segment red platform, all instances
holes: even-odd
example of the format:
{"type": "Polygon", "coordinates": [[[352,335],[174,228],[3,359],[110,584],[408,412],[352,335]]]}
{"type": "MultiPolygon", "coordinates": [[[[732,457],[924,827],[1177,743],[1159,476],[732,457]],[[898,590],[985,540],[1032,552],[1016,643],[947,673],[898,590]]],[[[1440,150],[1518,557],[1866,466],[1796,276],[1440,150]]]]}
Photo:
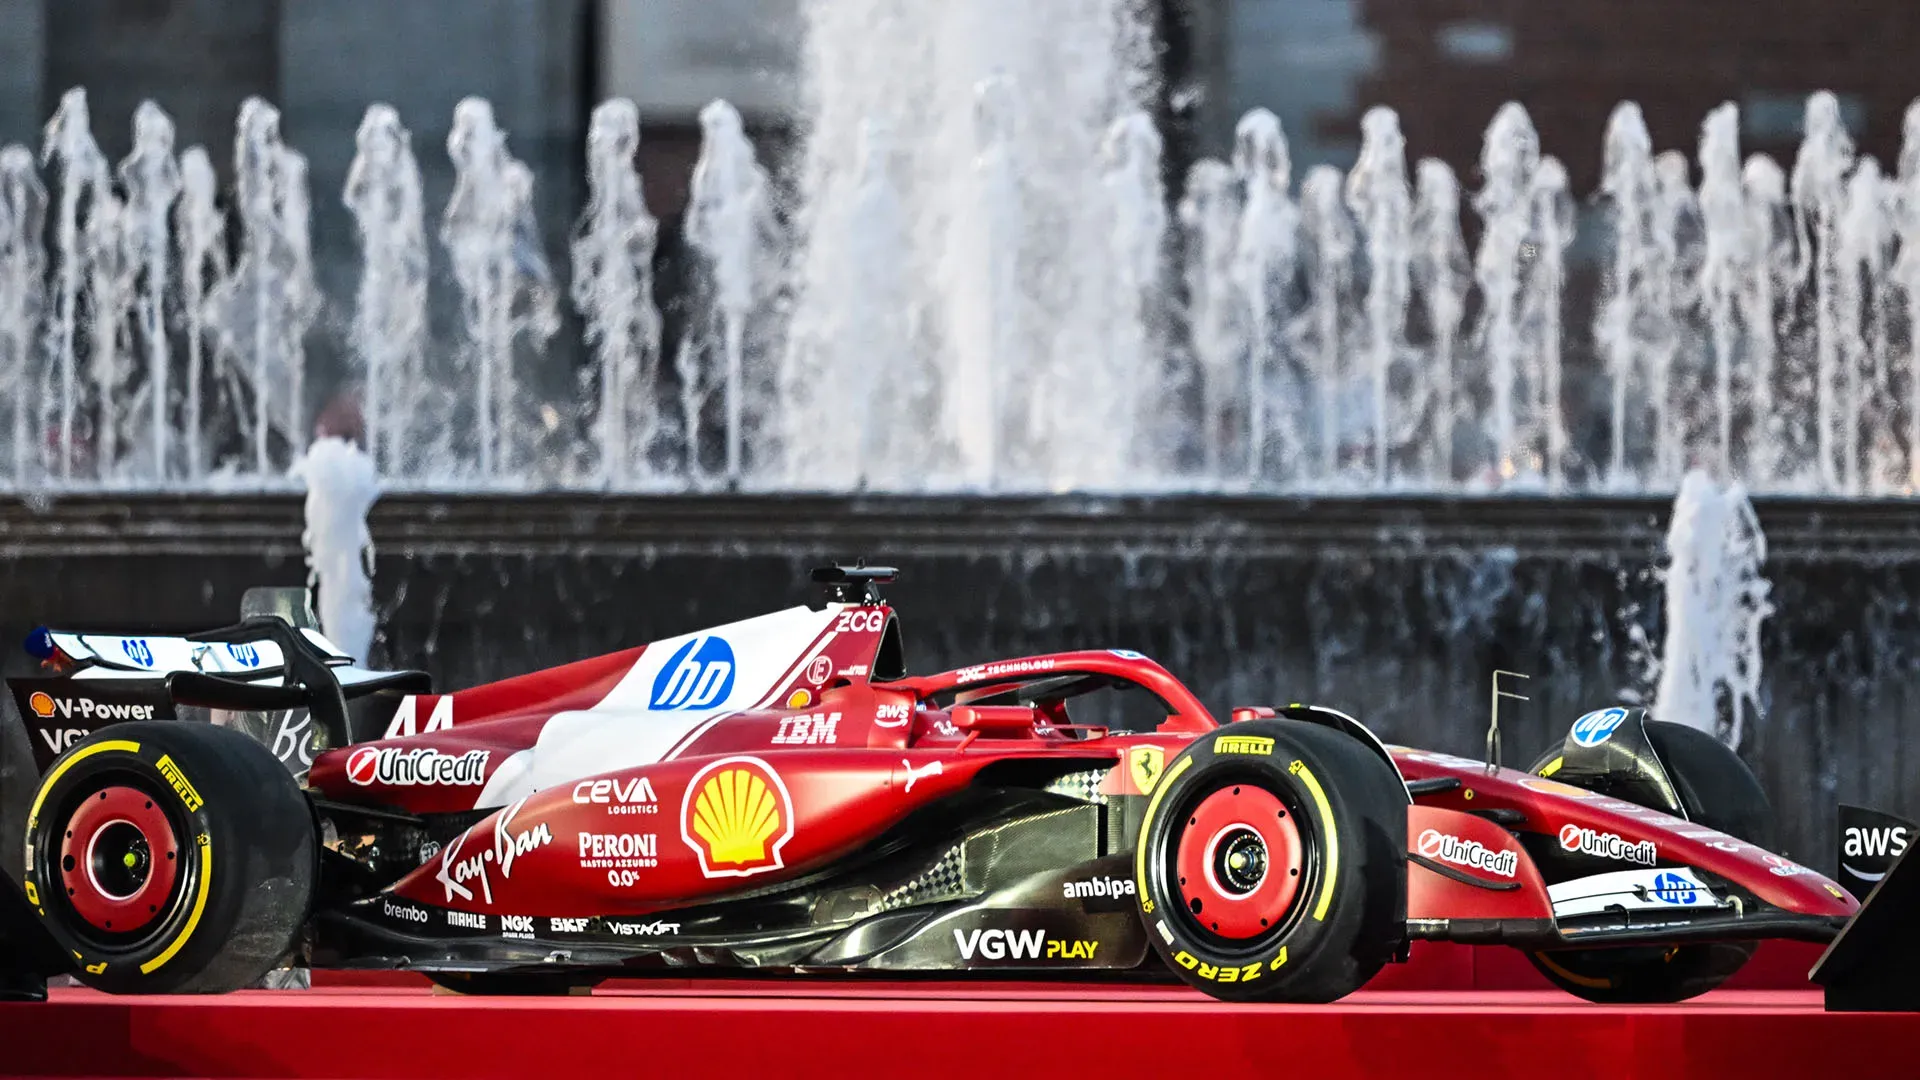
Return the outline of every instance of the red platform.
{"type": "MultiPolygon", "coordinates": [[[[0,1006],[0,1076],[527,1077],[850,1076],[998,1078],[1004,1076],[1206,1078],[1241,1076],[1488,1078],[1683,1078],[1908,1074],[1920,1037],[1920,1015],[1824,1013],[1812,990],[1724,990],[1684,1005],[1643,1008],[1594,1007],[1548,990],[1372,989],[1330,1006],[1231,1006],[1179,987],[1125,987],[1068,983],[943,983],[672,981],[614,983],[589,998],[466,999],[406,986],[326,985],[307,992],[247,992],[220,998],[117,998],[77,989],[56,990],[50,1004],[0,1006]]],[[[1396,977],[1459,975],[1458,960],[1505,955],[1503,950],[1460,950],[1397,969],[1396,977]]]]}

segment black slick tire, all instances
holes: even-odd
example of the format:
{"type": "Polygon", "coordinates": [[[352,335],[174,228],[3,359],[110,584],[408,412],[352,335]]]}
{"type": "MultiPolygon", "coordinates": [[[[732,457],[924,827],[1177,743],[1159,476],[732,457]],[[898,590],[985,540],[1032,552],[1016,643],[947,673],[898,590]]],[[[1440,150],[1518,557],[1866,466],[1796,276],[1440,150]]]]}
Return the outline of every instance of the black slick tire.
{"type": "Polygon", "coordinates": [[[1136,855],[1137,890],[1147,934],[1159,956],[1188,983],[1221,1000],[1328,1003],[1362,987],[1405,943],[1407,799],[1400,778],[1374,751],[1338,730],[1292,720],[1236,722],[1199,738],[1170,762],[1150,796],[1136,855]]]}
{"type": "Polygon", "coordinates": [[[219,993],[252,986],[292,952],[310,912],[316,868],[316,831],[310,808],[292,777],[267,749],[238,732],[207,724],[163,721],[118,724],[96,733],[55,761],[33,796],[23,885],[48,932],[74,957],[79,979],[88,985],[114,993],[219,993]]]}

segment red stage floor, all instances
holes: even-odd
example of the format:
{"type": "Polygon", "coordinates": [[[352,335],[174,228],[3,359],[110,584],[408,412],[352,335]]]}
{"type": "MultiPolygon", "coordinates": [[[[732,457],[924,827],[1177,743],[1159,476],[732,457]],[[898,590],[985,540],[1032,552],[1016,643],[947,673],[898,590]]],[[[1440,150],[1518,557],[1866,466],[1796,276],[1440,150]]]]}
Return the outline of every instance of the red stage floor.
{"type": "Polygon", "coordinates": [[[598,992],[593,998],[481,999],[437,995],[419,989],[323,987],[304,992],[252,992],[220,998],[116,998],[78,989],[57,990],[47,1005],[0,1005],[0,1073],[9,1076],[535,1077],[852,1076],[997,1078],[1004,1076],[1205,1078],[1241,1076],[1476,1078],[1650,1078],[1908,1076],[1920,1038],[1920,1015],[1826,1014],[1811,991],[1722,991],[1685,1005],[1634,1009],[1587,1006],[1558,994],[1524,991],[1368,991],[1335,1006],[1225,1006],[1181,988],[1121,988],[1072,984],[682,983],[598,992]]]}

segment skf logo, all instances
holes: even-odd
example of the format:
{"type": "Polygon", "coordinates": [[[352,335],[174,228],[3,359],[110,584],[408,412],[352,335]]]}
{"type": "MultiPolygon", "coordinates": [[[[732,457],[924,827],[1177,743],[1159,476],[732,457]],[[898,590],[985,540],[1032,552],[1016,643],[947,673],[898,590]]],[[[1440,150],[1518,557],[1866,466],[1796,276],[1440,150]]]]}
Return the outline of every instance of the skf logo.
{"type": "Polygon", "coordinates": [[[188,812],[196,812],[205,804],[197,792],[172,761],[169,755],[163,754],[156,763],[156,768],[167,780],[182,800],[188,812]]]}
{"type": "Polygon", "coordinates": [[[1164,749],[1156,746],[1139,746],[1130,749],[1128,757],[1129,776],[1141,795],[1151,794],[1155,785],[1164,771],[1164,749]]]}
{"type": "Polygon", "coordinates": [[[54,715],[55,704],[52,698],[45,692],[36,691],[29,696],[29,706],[35,715],[42,718],[50,718],[54,715]]]}
{"type": "Polygon", "coordinates": [[[1213,750],[1217,754],[1270,755],[1274,746],[1274,740],[1268,737],[1225,735],[1214,739],[1213,750]]]}
{"type": "Polygon", "coordinates": [[[694,775],[682,800],[681,827],[683,841],[700,857],[702,873],[708,877],[746,876],[782,868],[781,850],[794,833],[792,801],[782,779],[766,762],[754,757],[732,757],[710,764],[694,775]]]}
{"type": "Polygon", "coordinates": [[[656,710],[688,710],[712,708],[724,703],[732,691],[735,679],[735,657],[730,645],[721,637],[703,635],[694,637],[679,648],[668,660],[656,677],[652,687],[649,708],[656,710]]]}

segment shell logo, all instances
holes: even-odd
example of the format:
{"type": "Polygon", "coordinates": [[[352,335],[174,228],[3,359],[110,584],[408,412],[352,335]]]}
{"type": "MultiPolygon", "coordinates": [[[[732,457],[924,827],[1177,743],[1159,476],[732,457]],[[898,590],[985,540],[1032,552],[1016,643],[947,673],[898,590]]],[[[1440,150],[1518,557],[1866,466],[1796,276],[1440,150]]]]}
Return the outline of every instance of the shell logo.
{"type": "Polygon", "coordinates": [[[29,706],[34,714],[42,718],[49,718],[53,716],[55,709],[55,704],[52,698],[45,692],[36,691],[29,696],[29,706]]]}
{"type": "Polygon", "coordinates": [[[699,856],[703,875],[710,877],[746,876],[783,868],[781,851],[794,832],[792,801],[782,779],[770,765],[756,757],[726,758],[708,765],[692,776],[682,801],[681,830],[683,841],[699,856]]]}

